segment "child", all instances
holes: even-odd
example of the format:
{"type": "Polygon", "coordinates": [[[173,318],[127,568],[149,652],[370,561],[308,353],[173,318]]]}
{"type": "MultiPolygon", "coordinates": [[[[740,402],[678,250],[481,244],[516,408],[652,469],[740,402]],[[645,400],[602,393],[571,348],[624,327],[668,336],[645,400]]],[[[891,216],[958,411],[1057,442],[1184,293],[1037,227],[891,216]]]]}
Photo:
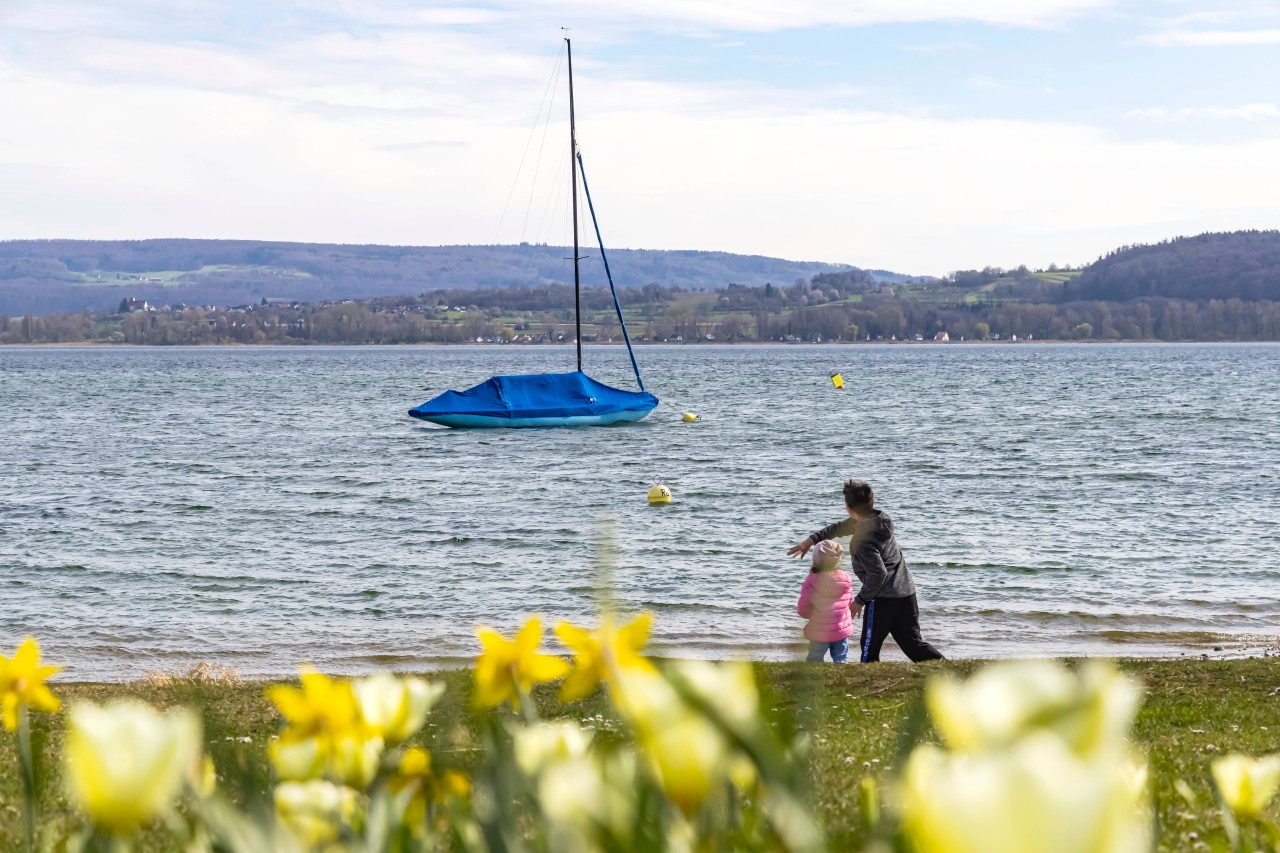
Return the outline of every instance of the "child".
{"type": "Polygon", "coordinates": [[[809,619],[803,634],[810,641],[806,661],[821,662],[829,649],[833,663],[847,663],[849,638],[853,633],[853,622],[850,610],[853,594],[851,581],[847,573],[839,568],[844,549],[838,542],[827,540],[817,543],[812,550],[812,565],[810,573],[803,583],[797,609],[800,616],[809,619]]]}

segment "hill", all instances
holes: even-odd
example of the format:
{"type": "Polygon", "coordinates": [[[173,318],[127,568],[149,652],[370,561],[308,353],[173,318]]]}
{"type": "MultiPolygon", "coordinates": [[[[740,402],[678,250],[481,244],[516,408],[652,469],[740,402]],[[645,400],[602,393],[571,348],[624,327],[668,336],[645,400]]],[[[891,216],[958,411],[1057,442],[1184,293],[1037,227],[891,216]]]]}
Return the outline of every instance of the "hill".
{"type": "Polygon", "coordinates": [[[1168,240],[1155,244],[1122,247],[1095,262],[1063,288],[1061,299],[1124,301],[1147,297],[1162,297],[1199,301],[1215,299],[1265,300],[1280,301],[1280,230],[1210,233],[1168,240]]]}
{"type": "MultiPolygon", "coordinates": [[[[124,296],[164,304],[229,305],[259,302],[262,298],[307,301],[407,295],[430,290],[472,290],[573,281],[568,248],[540,244],[418,247],[410,246],[344,245],[223,240],[158,239],[137,241],[94,241],[64,240],[0,242],[0,314],[41,314],[115,308],[124,296]]],[[[848,265],[793,261],[723,252],[610,249],[608,258],[619,287],[640,287],[652,283],[694,291],[705,291],[735,283],[747,285],[788,284],[820,274],[853,269],[848,265]]],[[[583,283],[599,284],[605,281],[597,250],[586,249],[583,283]]]]}

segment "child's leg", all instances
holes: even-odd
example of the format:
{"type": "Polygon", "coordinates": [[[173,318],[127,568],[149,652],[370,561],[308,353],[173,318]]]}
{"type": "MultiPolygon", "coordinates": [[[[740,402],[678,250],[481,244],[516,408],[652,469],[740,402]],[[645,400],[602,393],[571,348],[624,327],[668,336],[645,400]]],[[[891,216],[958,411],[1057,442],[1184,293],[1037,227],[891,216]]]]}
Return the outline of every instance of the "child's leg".
{"type": "Polygon", "coordinates": [[[849,645],[848,637],[829,644],[833,663],[847,663],[848,659],[849,645]]]}
{"type": "Polygon", "coordinates": [[[809,662],[822,662],[830,644],[825,642],[810,641],[806,661],[809,662]]]}

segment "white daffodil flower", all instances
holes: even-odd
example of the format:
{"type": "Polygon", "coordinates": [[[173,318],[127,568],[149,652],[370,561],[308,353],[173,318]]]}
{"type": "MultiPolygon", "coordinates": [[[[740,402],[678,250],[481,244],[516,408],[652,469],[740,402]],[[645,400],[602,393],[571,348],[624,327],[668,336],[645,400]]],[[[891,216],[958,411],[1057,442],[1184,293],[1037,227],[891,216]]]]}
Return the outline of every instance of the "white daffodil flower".
{"type": "Polygon", "coordinates": [[[445,690],[444,684],[433,684],[414,677],[398,678],[388,673],[380,673],[373,676],[354,680],[352,688],[364,723],[389,744],[397,744],[407,739],[422,727],[430,710],[445,690]]]}
{"type": "Polygon", "coordinates": [[[195,714],[185,708],[162,714],[137,700],[123,700],[104,706],[77,703],[69,712],[65,752],[67,789],[71,798],[100,828],[117,835],[127,835],[172,805],[187,777],[198,767],[201,750],[201,725],[195,714]]]}
{"type": "Polygon", "coordinates": [[[1231,754],[1212,763],[1211,770],[1215,784],[1223,800],[1236,816],[1243,819],[1259,819],[1280,787],[1280,754],[1275,754],[1256,759],[1240,754],[1231,754]]]}

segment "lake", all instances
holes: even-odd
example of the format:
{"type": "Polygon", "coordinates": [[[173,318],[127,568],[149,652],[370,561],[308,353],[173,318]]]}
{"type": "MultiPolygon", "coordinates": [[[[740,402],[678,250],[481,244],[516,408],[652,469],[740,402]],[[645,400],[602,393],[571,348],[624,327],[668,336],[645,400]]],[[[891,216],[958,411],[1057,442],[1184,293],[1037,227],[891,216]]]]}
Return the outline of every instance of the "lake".
{"type": "MultiPolygon", "coordinates": [[[[1275,643],[1280,628],[1280,345],[917,345],[638,347],[647,387],[665,401],[645,422],[623,427],[532,430],[447,430],[411,420],[405,411],[446,388],[464,388],[495,374],[572,370],[572,347],[232,348],[0,348],[0,650],[33,633],[73,680],[119,680],[211,661],[257,676],[289,674],[304,660],[328,671],[414,670],[459,664],[477,653],[474,624],[513,630],[528,614],[593,623],[603,584],[623,611],[654,610],[656,653],[710,658],[803,659],[802,621],[793,610],[807,565],[784,554],[803,535],[843,516],[840,485],[847,478],[869,479],[890,516],[918,586],[924,636],[950,657],[1200,654],[1217,646],[1234,653],[1275,643]],[[656,478],[675,493],[671,505],[650,508],[644,496],[656,478]]],[[[634,388],[624,349],[586,348],[586,370],[601,381],[634,388]]],[[[903,659],[889,643],[883,658],[903,659]]]]}

